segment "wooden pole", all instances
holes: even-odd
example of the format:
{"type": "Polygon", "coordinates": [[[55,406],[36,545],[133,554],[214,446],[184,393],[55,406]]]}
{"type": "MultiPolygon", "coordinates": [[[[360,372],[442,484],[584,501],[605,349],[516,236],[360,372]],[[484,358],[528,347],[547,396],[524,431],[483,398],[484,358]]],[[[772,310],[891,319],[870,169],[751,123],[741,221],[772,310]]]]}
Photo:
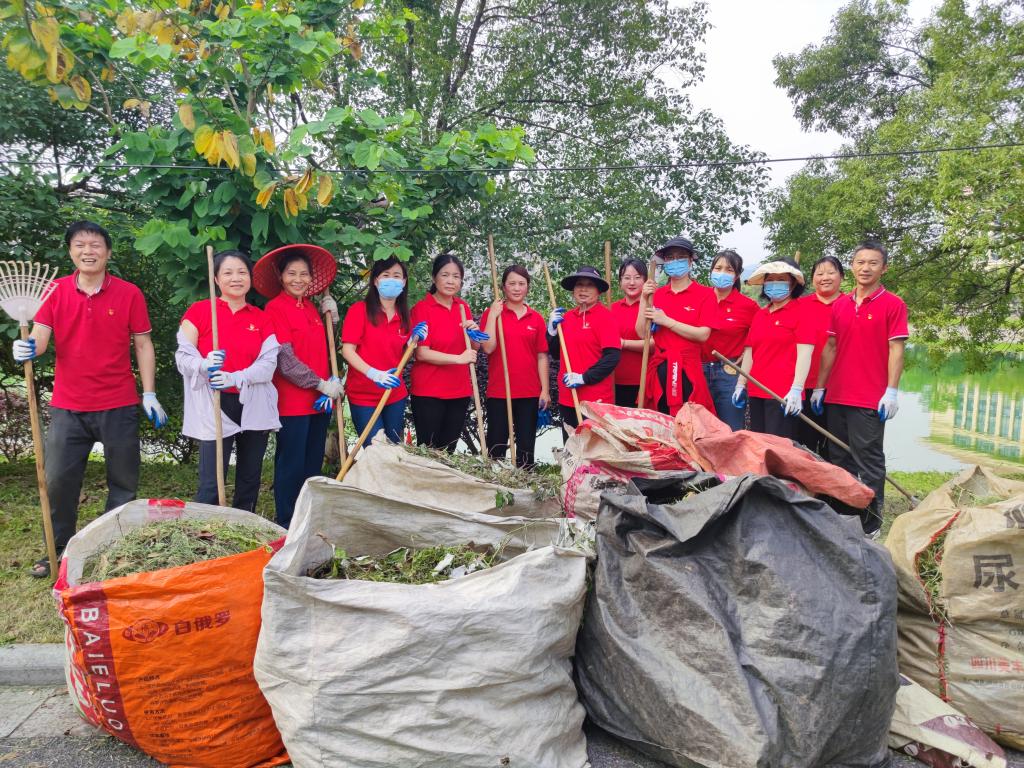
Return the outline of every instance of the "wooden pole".
{"type": "MultiPolygon", "coordinates": [[[[750,373],[714,349],[711,354],[722,362],[731,366],[741,375],[764,391],[781,404],[785,404],[784,399],[750,375],[750,373]]],[[[803,421],[844,450],[852,454],[850,446],[825,429],[801,412],[797,414],[803,421]]],[[[886,473],[885,479],[910,501],[911,508],[917,507],[918,499],[911,494],[886,473]]]]}
{"type": "MultiPolygon", "coordinates": [[[[644,403],[646,386],[647,372],[650,350],[652,332],[651,331],[651,321],[647,321],[645,325],[645,331],[643,341],[640,381],[639,386],[637,407],[644,408],[644,403]]],[[[657,266],[656,262],[652,259],[649,264],[648,279],[654,279],[657,266]]],[[[647,301],[641,303],[641,312],[647,308],[647,301]]]]}
{"type": "Polygon", "coordinates": [[[607,239],[604,244],[605,277],[609,287],[606,293],[606,305],[611,308],[613,301],[613,287],[611,261],[611,242],[607,239]]]}
{"type": "MultiPolygon", "coordinates": [[[[332,374],[335,378],[340,378],[336,347],[333,319],[330,312],[324,312],[324,318],[327,335],[329,352],[332,374]]],[[[342,462],[347,458],[347,446],[343,411],[344,403],[344,394],[335,401],[334,407],[337,417],[339,444],[339,455],[342,462]]]]}
{"type": "MultiPolygon", "coordinates": [[[[556,329],[560,345],[561,359],[566,373],[573,373],[564,336],[561,325],[558,325],[556,329]]],[[[557,307],[553,286],[547,265],[544,263],[544,270],[552,311],[557,307]]],[[[578,395],[575,389],[570,389],[570,391],[578,423],[582,424],[582,415],[578,395]]]]}
{"type": "MultiPolygon", "coordinates": [[[[216,448],[216,466],[218,497],[219,506],[226,506],[226,494],[224,474],[223,429],[220,396],[220,390],[212,390],[214,416],[216,448]]],[[[206,249],[211,311],[212,347],[215,350],[219,349],[218,342],[218,329],[214,265],[214,248],[208,245],[206,249]]]]}
{"type": "MultiPolygon", "coordinates": [[[[385,390],[381,396],[377,405],[370,418],[344,462],[336,479],[341,482],[354,462],[355,458],[381,413],[387,403],[391,390],[385,390]]],[[[416,344],[411,338],[396,368],[396,375],[401,377],[404,369],[416,347],[416,344]]]]}
{"type": "MultiPolygon", "coordinates": [[[[50,566],[50,581],[56,580],[58,573],[58,558],[56,550],[51,511],[46,485],[43,450],[43,441],[34,381],[34,367],[31,360],[26,360],[23,365],[29,409],[35,459],[37,482],[45,540],[50,566]]],[[[27,323],[20,326],[20,335],[22,340],[29,340],[29,329],[27,323]]]]}
{"type": "MultiPolygon", "coordinates": [[[[481,447],[481,457],[488,456],[487,451],[484,422],[475,363],[468,363],[472,386],[474,403],[476,411],[477,429],[481,447]]],[[[472,350],[472,343],[465,328],[464,329],[464,335],[467,351],[472,350]]],[[[464,323],[467,318],[465,313],[465,309],[461,304],[459,306],[461,319],[464,323]]]]}
{"type": "MultiPolygon", "coordinates": [[[[508,428],[511,463],[516,466],[517,459],[513,418],[513,413],[509,374],[502,315],[498,314],[497,325],[498,342],[503,371],[508,428]]],[[[490,262],[494,294],[496,300],[501,298],[495,255],[493,235],[488,234],[488,253],[490,262]]]]}

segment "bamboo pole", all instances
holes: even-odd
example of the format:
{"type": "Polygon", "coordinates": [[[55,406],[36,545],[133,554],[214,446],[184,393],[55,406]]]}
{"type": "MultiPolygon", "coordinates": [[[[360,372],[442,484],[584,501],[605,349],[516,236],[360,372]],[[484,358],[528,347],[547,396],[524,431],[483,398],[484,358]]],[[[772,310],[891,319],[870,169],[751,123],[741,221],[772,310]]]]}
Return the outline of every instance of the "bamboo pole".
{"type": "MultiPolygon", "coordinates": [[[[651,327],[652,323],[648,320],[645,325],[645,331],[643,340],[643,344],[641,366],[641,374],[639,386],[637,407],[644,408],[647,372],[650,350],[652,331],[651,327]]],[[[654,279],[657,266],[656,262],[652,259],[649,264],[648,279],[654,279]]],[[[644,311],[648,302],[644,301],[641,306],[641,311],[644,311]]],[[[653,297],[650,302],[653,306],[653,297]]]]}
{"type": "MultiPolygon", "coordinates": [[[[324,317],[328,341],[329,354],[332,374],[335,378],[340,378],[336,347],[333,319],[330,312],[325,312],[324,317]]],[[[334,408],[337,415],[337,420],[339,443],[339,455],[342,462],[347,458],[347,444],[345,436],[345,428],[343,411],[345,396],[343,395],[336,400],[334,408]]]]}
{"type": "MultiPolygon", "coordinates": [[[[487,456],[486,438],[482,408],[475,362],[468,363],[472,386],[474,403],[476,411],[477,428],[481,449],[481,457],[487,456]]],[[[472,343],[467,331],[467,329],[463,328],[467,352],[472,350],[472,343]]],[[[460,304],[459,308],[462,321],[465,322],[467,319],[464,306],[460,304]]]]}
{"type": "MultiPolygon", "coordinates": [[[[561,359],[566,373],[573,373],[564,336],[561,325],[558,325],[556,329],[560,345],[561,359]]],[[[557,307],[553,285],[546,262],[544,265],[544,270],[552,311],[557,307]]],[[[582,424],[583,420],[578,395],[575,389],[570,389],[570,391],[578,423],[582,424]]]]}
{"type": "MultiPolygon", "coordinates": [[[[226,494],[224,474],[223,431],[220,391],[215,389],[212,394],[214,415],[216,447],[216,469],[218,496],[218,502],[220,506],[226,506],[226,494]]],[[[213,247],[208,245],[206,249],[211,311],[212,347],[215,350],[219,349],[218,342],[218,329],[214,266],[214,252],[213,247]]]]}
{"type": "MultiPolygon", "coordinates": [[[[517,460],[510,380],[502,316],[500,312],[497,318],[497,326],[498,342],[503,370],[503,376],[505,389],[506,411],[508,424],[509,444],[511,462],[515,467],[517,460]]],[[[501,298],[498,277],[495,253],[493,235],[488,234],[488,254],[490,262],[494,294],[496,300],[501,298]]]]}
{"type": "MultiPolygon", "coordinates": [[[[370,418],[341,467],[336,479],[341,482],[354,462],[355,458],[381,413],[387,403],[391,390],[385,390],[382,394],[377,405],[370,418]]],[[[411,338],[396,368],[396,375],[401,377],[404,369],[417,345],[411,338]]]]}
{"type": "Polygon", "coordinates": [[[605,277],[609,287],[606,293],[606,305],[611,308],[613,301],[613,287],[611,261],[611,242],[607,239],[604,244],[605,277]]]}
{"type": "MultiPolygon", "coordinates": [[[[24,362],[24,372],[35,458],[36,473],[45,540],[50,566],[50,581],[56,580],[58,573],[58,556],[56,550],[51,511],[45,477],[42,433],[35,388],[33,363],[31,359],[24,362]]],[[[29,340],[29,329],[27,323],[20,326],[20,336],[22,340],[29,340]]]]}

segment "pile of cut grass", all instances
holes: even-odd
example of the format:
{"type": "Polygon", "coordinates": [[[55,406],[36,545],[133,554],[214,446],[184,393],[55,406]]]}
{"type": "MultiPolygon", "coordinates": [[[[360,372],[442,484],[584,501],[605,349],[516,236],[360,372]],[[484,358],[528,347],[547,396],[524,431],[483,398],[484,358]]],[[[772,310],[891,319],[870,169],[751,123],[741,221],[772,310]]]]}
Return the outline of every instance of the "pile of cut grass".
{"type": "Polygon", "coordinates": [[[161,570],[243,553],[262,547],[280,536],[275,532],[248,524],[215,520],[178,519],[157,522],[131,530],[119,541],[106,550],[95,554],[86,560],[80,583],[96,582],[141,573],[161,570]]]}
{"type": "Polygon", "coordinates": [[[492,567],[498,561],[499,553],[489,547],[480,552],[471,544],[455,546],[439,546],[416,550],[408,547],[398,548],[379,558],[367,556],[349,557],[344,550],[336,550],[332,558],[320,566],[309,571],[307,576],[320,579],[345,579],[418,585],[440,582],[492,567]]]}
{"type": "Polygon", "coordinates": [[[952,524],[951,522],[928,546],[917,555],[916,561],[918,576],[921,583],[928,595],[929,608],[932,619],[938,623],[950,623],[946,607],[941,595],[942,579],[940,568],[944,552],[945,541],[952,524]]]}
{"type": "MultiPolygon", "coordinates": [[[[449,453],[425,446],[413,446],[405,445],[404,449],[413,454],[434,460],[448,467],[458,470],[483,481],[513,489],[528,489],[534,492],[538,502],[558,497],[561,483],[560,469],[559,465],[539,463],[529,470],[516,467],[504,461],[495,461],[464,453],[449,453]]],[[[512,498],[497,498],[497,506],[502,507],[512,503],[512,498]]]]}

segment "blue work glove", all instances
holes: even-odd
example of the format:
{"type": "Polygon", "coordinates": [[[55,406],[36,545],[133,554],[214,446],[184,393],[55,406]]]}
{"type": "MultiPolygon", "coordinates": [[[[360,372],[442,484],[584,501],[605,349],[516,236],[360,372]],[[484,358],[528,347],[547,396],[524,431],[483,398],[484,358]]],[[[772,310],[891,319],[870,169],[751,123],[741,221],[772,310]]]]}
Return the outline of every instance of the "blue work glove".
{"type": "Polygon", "coordinates": [[[27,340],[17,340],[13,342],[13,349],[12,349],[14,360],[19,363],[23,363],[36,358],[36,340],[31,338],[27,340]]]}
{"type": "Polygon", "coordinates": [[[426,340],[428,335],[428,325],[425,321],[421,321],[412,328],[411,335],[411,339],[414,338],[419,343],[420,343],[426,340]]]}
{"type": "Polygon", "coordinates": [[[201,367],[203,372],[208,376],[221,369],[223,366],[226,354],[224,350],[212,350],[204,359],[201,367]]]}
{"type": "Polygon", "coordinates": [[[890,420],[896,416],[898,409],[897,394],[898,396],[898,389],[894,387],[887,387],[883,396],[878,403],[878,409],[879,419],[882,421],[890,420]]]}
{"type": "Polygon", "coordinates": [[[579,373],[574,372],[564,374],[562,378],[564,385],[571,389],[575,389],[584,385],[583,375],[579,373]]]}
{"type": "Polygon", "coordinates": [[[221,370],[217,370],[210,375],[209,380],[211,388],[218,390],[228,389],[233,387],[238,389],[239,383],[237,373],[233,372],[228,372],[221,370]]]}
{"type": "Polygon", "coordinates": [[[466,332],[471,341],[479,343],[489,340],[490,338],[489,334],[476,329],[467,329],[466,332]]]}
{"type": "MultiPolygon", "coordinates": [[[[657,323],[652,321],[651,324],[650,328],[652,336],[656,331],[657,331],[659,327],[657,323]]],[[[658,308],[657,307],[653,307],[653,309],[657,310],[658,308]]]]}
{"type": "Polygon", "coordinates": [[[390,390],[398,387],[402,383],[396,373],[398,368],[392,368],[387,371],[382,371],[374,368],[370,368],[365,375],[380,388],[390,390]]]}
{"type": "Polygon", "coordinates": [[[154,392],[144,392],[143,397],[142,406],[148,418],[153,424],[155,428],[159,429],[166,425],[168,419],[154,392]]]}
{"type": "Polygon", "coordinates": [[[316,411],[330,415],[333,410],[333,400],[326,395],[322,395],[314,402],[313,406],[316,411]]]}
{"type": "Polygon", "coordinates": [[[538,411],[537,426],[538,432],[551,426],[552,422],[551,414],[548,409],[541,409],[538,411]]]}
{"type": "Polygon", "coordinates": [[[747,403],[747,394],[745,382],[742,380],[737,383],[731,398],[732,403],[736,408],[741,409],[745,408],[747,403]]]}
{"type": "Polygon", "coordinates": [[[557,326],[564,321],[564,308],[559,307],[552,310],[549,316],[547,326],[547,333],[552,336],[556,335],[557,326]]]}
{"type": "Polygon", "coordinates": [[[817,415],[821,416],[824,412],[824,402],[825,388],[814,388],[810,400],[811,410],[817,415]]]}
{"type": "Polygon", "coordinates": [[[320,381],[315,388],[331,400],[339,398],[343,396],[344,392],[342,384],[339,378],[332,375],[329,379],[320,381]]]}
{"type": "Polygon", "coordinates": [[[785,397],[781,406],[786,416],[796,416],[802,412],[803,389],[802,387],[793,386],[789,392],[785,397]]]}

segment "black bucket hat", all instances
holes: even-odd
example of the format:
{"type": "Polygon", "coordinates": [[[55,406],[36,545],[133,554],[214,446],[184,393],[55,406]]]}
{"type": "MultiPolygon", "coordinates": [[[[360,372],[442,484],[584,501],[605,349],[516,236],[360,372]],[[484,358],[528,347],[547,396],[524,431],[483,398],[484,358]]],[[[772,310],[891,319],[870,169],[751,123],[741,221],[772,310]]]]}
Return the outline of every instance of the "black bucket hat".
{"type": "Polygon", "coordinates": [[[664,254],[668,249],[675,248],[679,248],[688,251],[692,257],[696,256],[693,244],[689,239],[680,235],[672,238],[655,251],[656,258],[662,258],[664,254]]]}
{"type": "Polygon", "coordinates": [[[601,276],[598,270],[592,266],[582,266],[570,275],[561,279],[560,284],[566,291],[572,291],[577,280],[583,278],[592,280],[598,287],[599,293],[603,293],[609,290],[609,284],[601,276]]]}

